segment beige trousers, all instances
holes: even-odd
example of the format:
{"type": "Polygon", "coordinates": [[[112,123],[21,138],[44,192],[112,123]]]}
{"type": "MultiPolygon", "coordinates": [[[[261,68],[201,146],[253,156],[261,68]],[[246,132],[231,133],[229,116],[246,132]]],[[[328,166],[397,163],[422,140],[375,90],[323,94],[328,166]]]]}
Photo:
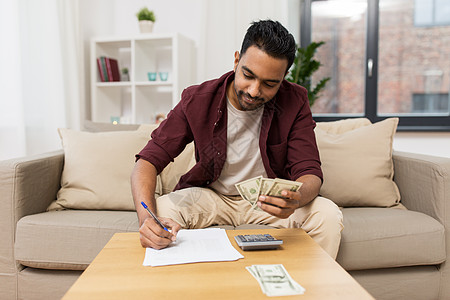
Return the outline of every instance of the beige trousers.
{"type": "Polygon", "coordinates": [[[276,228],[303,228],[331,257],[336,258],[340,242],[343,220],[342,212],[331,200],[321,197],[317,197],[309,204],[298,209],[288,219],[281,219],[273,216],[263,211],[251,209],[250,203],[240,197],[227,197],[207,188],[194,187],[176,191],[158,198],[157,203],[158,216],[172,218],[185,229],[205,228],[214,225],[229,225],[236,226],[246,224],[260,224],[272,226],[276,228]]]}

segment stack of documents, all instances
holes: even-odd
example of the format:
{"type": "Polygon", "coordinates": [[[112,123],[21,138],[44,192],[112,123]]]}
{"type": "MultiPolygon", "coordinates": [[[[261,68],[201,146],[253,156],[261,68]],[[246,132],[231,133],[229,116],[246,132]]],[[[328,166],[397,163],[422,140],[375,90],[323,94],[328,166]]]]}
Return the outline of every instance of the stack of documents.
{"type": "Polygon", "coordinates": [[[258,282],[263,292],[268,296],[278,296],[295,295],[304,294],[305,290],[303,287],[292,279],[282,264],[276,265],[253,265],[245,268],[255,277],[258,282]]]}
{"type": "Polygon", "coordinates": [[[156,250],[152,248],[147,248],[143,266],[159,266],[190,263],[201,262],[224,261],[232,261],[237,260],[243,257],[231,244],[224,229],[214,228],[200,229],[180,230],[177,235],[177,240],[168,247],[160,250],[156,250]]]}

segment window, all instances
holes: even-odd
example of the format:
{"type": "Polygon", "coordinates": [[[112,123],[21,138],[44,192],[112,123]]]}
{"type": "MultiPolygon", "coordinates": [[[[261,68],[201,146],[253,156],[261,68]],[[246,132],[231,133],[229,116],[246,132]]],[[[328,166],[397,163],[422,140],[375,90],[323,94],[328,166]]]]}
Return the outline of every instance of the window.
{"type": "Polygon", "coordinates": [[[368,117],[373,123],[394,115],[400,119],[399,130],[450,130],[450,23],[445,18],[450,19],[450,1],[436,0],[335,0],[321,1],[302,0],[301,33],[301,45],[305,45],[312,41],[326,41],[325,45],[319,48],[316,57],[323,65],[312,78],[313,82],[327,76],[332,77],[312,108],[314,118],[318,121],[329,121],[352,117],[368,117]]]}
{"type": "Polygon", "coordinates": [[[434,93],[430,94],[413,94],[412,105],[412,113],[436,113],[438,114],[444,112],[448,112],[449,106],[449,94],[441,94],[434,93]]]}
{"type": "Polygon", "coordinates": [[[450,25],[450,4],[448,0],[415,0],[414,17],[414,24],[417,26],[431,26],[450,25]]]}
{"type": "Polygon", "coordinates": [[[312,3],[312,17],[311,24],[313,41],[325,41],[325,44],[320,47],[316,55],[322,65],[312,79],[312,83],[324,77],[332,78],[327,84],[325,90],[313,106],[313,112],[319,115],[324,114],[342,114],[359,116],[364,114],[365,74],[365,60],[367,8],[367,0],[358,1],[320,1],[312,3]]]}

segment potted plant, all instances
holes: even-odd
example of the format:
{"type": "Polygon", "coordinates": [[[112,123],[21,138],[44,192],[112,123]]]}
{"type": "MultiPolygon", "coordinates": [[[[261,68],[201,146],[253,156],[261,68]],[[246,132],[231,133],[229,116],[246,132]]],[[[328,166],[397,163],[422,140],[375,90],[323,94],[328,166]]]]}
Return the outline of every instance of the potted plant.
{"type": "Polygon", "coordinates": [[[140,32],[143,33],[150,33],[152,32],[154,23],[156,19],[155,18],[154,12],[147,9],[149,8],[145,7],[141,9],[140,9],[136,15],[138,19],[139,23],[140,32]]]}
{"type": "Polygon", "coordinates": [[[313,42],[304,48],[298,48],[296,56],[290,73],[285,79],[289,81],[300,85],[307,88],[310,107],[314,104],[315,101],[318,97],[319,92],[324,88],[326,84],[330,79],[330,77],[323,78],[312,88],[311,79],[312,74],[318,70],[321,65],[321,63],[313,58],[317,48],[326,43],[322,41],[320,42],[313,42]]]}
{"type": "Polygon", "coordinates": [[[130,80],[129,76],[129,72],[128,68],[125,67],[124,69],[123,67],[121,71],[122,73],[121,81],[128,81],[130,80]]]}

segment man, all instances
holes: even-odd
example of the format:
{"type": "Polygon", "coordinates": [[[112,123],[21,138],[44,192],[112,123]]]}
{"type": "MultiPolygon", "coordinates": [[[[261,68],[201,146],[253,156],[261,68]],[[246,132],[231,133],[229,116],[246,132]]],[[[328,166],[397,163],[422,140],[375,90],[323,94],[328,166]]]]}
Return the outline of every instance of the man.
{"type": "Polygon", "coordinates": [[[164,248],[174,241],[179,228],[202,228],[215,225],[265,224],[280,228],[301,227],[333,257],[337,255],[342,227],[342,215],[338,207],[329,200],[318,196],[322,180],[319,156],[313,130],[315,126],[308,103],[307,92],[303,87],[287,82],[284,78],[293,62],[296,52],[295,39],[280,23],[267,20],[252,23],[246,34],[240,52],[235,52],[234,71],[224,74],[221,78],[190,87],[184,91],[180,102],[152,134],[152,138],[147,145],[137,156],[137,162],[131,178],[133,195],[140,224],[140,239],[142,246],[158,249],[164,248]],[[260,175],[272,178],[276,177],[303,182],[299,192],[283,191],[283,198],[262,196],[258,200],[259,210],[252,209],[249,202],[241,198],[234,184],[260,175]],[[195,145],[196,165],[181,177],[174,192],[154,200],[156,177],[192,140],[195,145]],[[171,232],[163,230],[139,204],[142,200],[158,215],[165,226],[171,228],[171,232]]]}

